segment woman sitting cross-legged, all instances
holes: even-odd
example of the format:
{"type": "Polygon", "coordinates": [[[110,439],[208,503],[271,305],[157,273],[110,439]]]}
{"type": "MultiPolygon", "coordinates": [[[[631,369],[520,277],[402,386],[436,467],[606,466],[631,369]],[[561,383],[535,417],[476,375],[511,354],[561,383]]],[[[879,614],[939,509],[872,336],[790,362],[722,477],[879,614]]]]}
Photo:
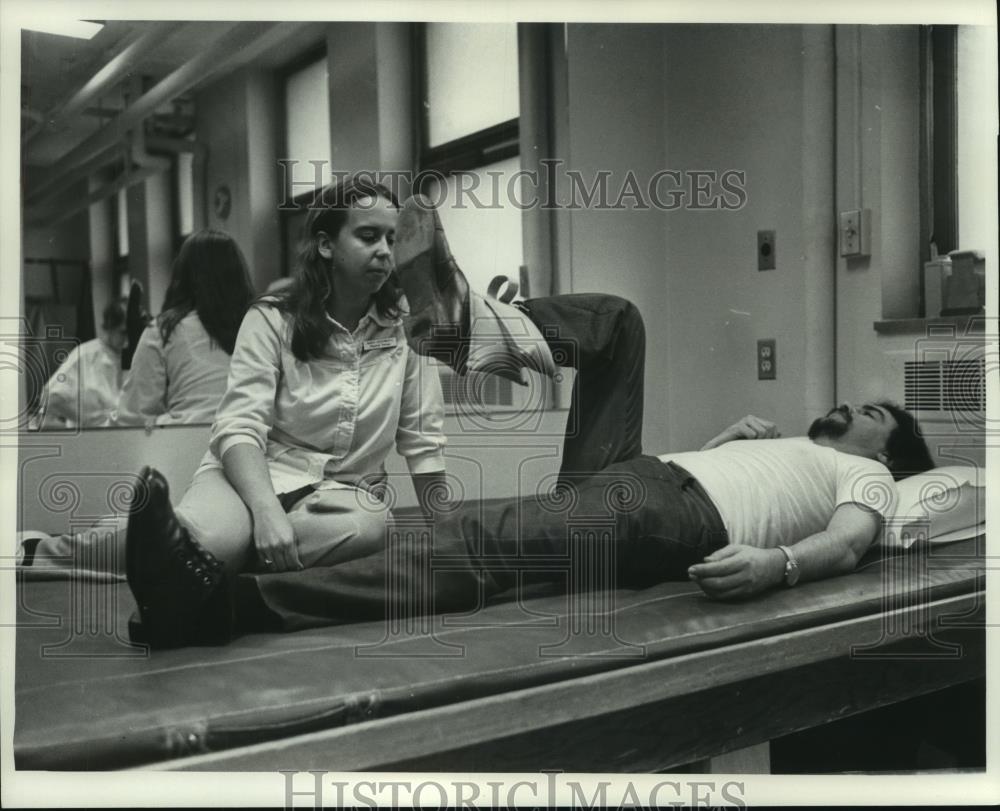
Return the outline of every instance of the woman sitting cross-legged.
{"type": "Polygon", "coordinates": [[[149,584],[136,592],[145,635],[161,643],[172,639],[176,625],[175,601],[188,599],[184,589],[210,590],[224,572],[277,573],[333,564],[372,553],[383,546],[388,509],[377,494],[385,479],[384,462],[393,445],[406,460],[422,505],[444,481],[443,399],[438,375],[409,348],[403,326],[392,252],[400,206],[388,188],[355,177],[319,192],[306,220],[305,235],[291,286],[256,301],[243,319],[232,358],[228,387],[216,414],[208,452],[176,510],[172,510],[166,481],[155,470],[144,469],[130,515],[126,555],[129,581],[149,584]],[[192,575],[178,580],[163,569],[162,552],[192,575]]]}

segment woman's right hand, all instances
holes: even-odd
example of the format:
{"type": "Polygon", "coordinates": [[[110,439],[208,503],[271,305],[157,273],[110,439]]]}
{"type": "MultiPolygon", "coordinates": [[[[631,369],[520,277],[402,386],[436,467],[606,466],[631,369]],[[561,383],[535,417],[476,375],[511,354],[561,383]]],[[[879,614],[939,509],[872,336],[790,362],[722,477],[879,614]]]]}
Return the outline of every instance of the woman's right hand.
{"type": "Polygon", "coordinates": [[[273,505],[253,511],[253,529],[254,541],[260,561],[267,572],[280,572],[300,570],[304,568],[300,561],[293,527],[287,515],[276,501],[273,505]]]}

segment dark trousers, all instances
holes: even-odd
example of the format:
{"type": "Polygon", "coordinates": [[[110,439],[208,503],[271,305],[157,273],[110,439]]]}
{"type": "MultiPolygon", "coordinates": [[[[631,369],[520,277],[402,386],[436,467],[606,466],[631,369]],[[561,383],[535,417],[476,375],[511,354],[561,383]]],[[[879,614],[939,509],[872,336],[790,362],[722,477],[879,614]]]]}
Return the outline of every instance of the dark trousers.
{"type": "Polygon", "coordinates": [[[429,526],[421,520],[396,519],[383,552],[334,566],[287,573],[238,575],[236,609],[245,630],[260,627],[288,630],[369,619],[473,609],[487,599],[520,583],[540,580],[566,584],[568,588],[645,587],[664,580],[686,578],[686,568],[727,542],[724,526],[713,504],[696,480],[680,467],[641,454],[645,336],[641,317],[630,301],[605,295],[570,295],[530,300],[524,307],[548,341],[558,365],[577,369],[568,421],[559,486],[548,496],[458,505],[429,526]]]}

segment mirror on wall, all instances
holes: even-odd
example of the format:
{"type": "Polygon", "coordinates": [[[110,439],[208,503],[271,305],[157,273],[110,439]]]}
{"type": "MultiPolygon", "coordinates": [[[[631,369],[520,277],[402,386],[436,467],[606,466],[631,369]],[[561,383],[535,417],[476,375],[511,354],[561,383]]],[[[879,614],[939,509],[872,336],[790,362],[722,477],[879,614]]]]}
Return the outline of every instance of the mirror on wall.
{"type": "Polygon", "coordinates": [[[141,308],[156,316],[163,308],[179,249],[188,237],[208,227],[226,233],[237,243],[248,263],[253,292],[261,292],[286,271],[281,258],[292,253],[275,212],[261,227],[258,203],[250,202],[251,184],[263,199],[274,183],[264,172],[276,172],[266,154],[278,155],[282,139],[266,122],[274,120],[283,95],[278,78],[291,60],[324,52],[325,28],[308,22],[160,21],[107,20],[78,31],[21,30],[21,303],[16,331],[20,345],[18,429],[22,431],[75,431],[131,425],[210,423],[207,414],[134,414],[126,419],[115,408],[116,397],[130,372],[120,361],[127,334],[124,315],[132,281],[141,283],[141,308]]]}

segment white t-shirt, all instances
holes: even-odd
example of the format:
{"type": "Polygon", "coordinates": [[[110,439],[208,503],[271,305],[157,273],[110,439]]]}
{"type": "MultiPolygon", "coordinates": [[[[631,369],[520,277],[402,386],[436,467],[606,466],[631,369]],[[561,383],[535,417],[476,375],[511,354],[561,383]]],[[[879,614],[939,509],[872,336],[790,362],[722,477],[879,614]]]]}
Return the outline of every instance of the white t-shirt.
{"type": "Polygon", "coordinates": [[[717,508],[729,535],[730,543],[770,548],[793,544],[827,527],[837,506],[855,502],[886,516],[891,515],[896,498],[895,484],[888,469],[878,461],[842,452],[816,444],[804,437],[781,439],[738,440],[710,450],[662,455],[659,459],[676,463],[692,474],[704,488],[717,508]]]}

